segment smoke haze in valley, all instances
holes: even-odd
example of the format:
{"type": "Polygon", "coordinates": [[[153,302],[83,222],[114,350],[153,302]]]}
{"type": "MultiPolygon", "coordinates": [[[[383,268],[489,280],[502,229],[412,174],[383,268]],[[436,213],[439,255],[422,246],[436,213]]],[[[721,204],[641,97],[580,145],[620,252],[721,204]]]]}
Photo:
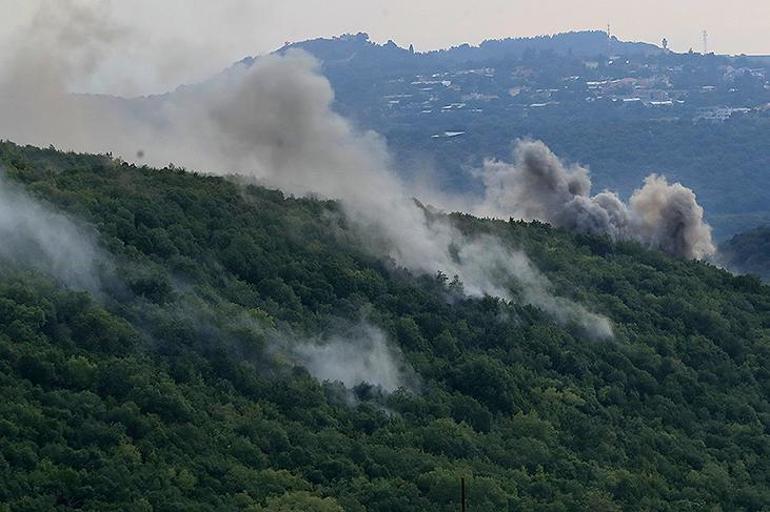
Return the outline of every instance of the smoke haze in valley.
{"type": "Polygon", "coordinates": [[[559,322],[580,324],[590,336],[607,337],[611,332],[608,321],[577,304],[551,295],[549,284],[524,254],[503,246],[497,238],[477,239],[461,234],[444,216],[429,220],[393,171],[384,140],[373,132],[357,132],[345,119],[332,111],[333,91],[312,57],[300,52],[260,58],[252,65],[238,64],[207,83],[180,89],[169,95],[127,102],[111,98],[70,95],[66,78],[90,69],[102,46],[109,47],[115,37],[124,37],[125,27],[99,27],[98,11],[87,16],[73,10],[67,24],[50,25],[39,22],[31,29],[42,33],[10,69],[23,69],[24,73],[11,73],[2,81],[3,97],[16,100],[0,104],[0,108],[11,113],[0,120],[0,136],[40,145],[55,144],[67,148],[95,152],[109,151],[128,158],[141,150],[147,163],[161,165],[170,162],[196,170],[226,174],[237,173],[288,192],[340,199],[350,221],[370,250],[416,272],[434,274],[437,270],[460,278],[469,296],[491,295],[512,300],[511,284],[521,289],[516,299],[546,309],[559,322]],[[50,85],[43,88],[26,87],[39,78],[50,85]],[[75,57],[48,64],[63,54],[75,57]],[[84,43],[81,34],[94,33],[84,43]],[[45,78],[53,69],[57,79],[45,78]],[[46,75],[34,77],[36,68],[46,75]]]}
{"type": "MultiPolygon", "coordinates": [[[[117,42],[131,35],[131,29],[108,19],[104,10],[65,0],[34,16],[28,37],[16,44],[19,50],[0,76],[0,137],[26,143],[92,152],[108,152],[130,159],[141,153],[141,162],[162,166],[169,162],[195,170],[223,175],[235,174],[298,195],[308,194],[339,200],[348,221],[369,251],[414,272],[432,275],[439,271],[462,280],[464,293],[474,298],[489,295],[538,307],[561,325],[577,326],[586,337],[601,339],[612,337],[611,321],[578,303],[555,294],[552,285],[525,254],[491,235],[467,235],[455,227],[448,216],[430,214],[412,199],[412,190],[397,177],[384,140],[377,133],[356,130],[347,120],[333,111],[334,92],[315,59],[299,50],[260,58],[249,65],[240,63],[202,84],[182,87],[167,95],[127,100],[111,97],[72,94],[73,83],[92,73],[117,42]]],[[[592,195],[588,169],[564,165],[542,142],[519,142],[512,163],[487,160],[481,174],[486,190],[484,201],[468,209],[483,215],[537,219],[580,232],[607,235],[616,240],[632,239],[683,258],[702,258],[714,253],[710,230],[691,190],[653,174],[626,204],[611,191],[592,195]]],[[[69,222],[15,195],[0,190],[0,207],[8,211],[0,228],[9,233],[5,257],[15,257],[21,249],[35,255],[34,260],[74,283],[87,278],[96,258],[90,245],[69,222]],[[63,246],[67,265],[49,248],[63,246]]],[[[339,335],[318,343],[298,343],[292,355],[320,380],[337,380],[349,387],[363,380],[391,391],[405,382],[400,355],[388,346],[384,334],[371,327],[354,341],[339,335]]]]}

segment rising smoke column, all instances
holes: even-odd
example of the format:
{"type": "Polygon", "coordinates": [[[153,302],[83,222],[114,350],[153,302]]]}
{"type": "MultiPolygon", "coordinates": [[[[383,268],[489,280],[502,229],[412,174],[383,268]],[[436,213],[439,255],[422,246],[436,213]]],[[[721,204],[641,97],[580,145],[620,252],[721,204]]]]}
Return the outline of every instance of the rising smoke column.
{"type": "Polygon", "coordinates": [[[514,149],[514,164],[488,159],[484,164],[481,175],[486,188],[484,201],[477,209],[482,215],[511,216],[547,222],[556,226],[584,233],[609,235],[613,240],[636,240],[652,248],[656,248],[675,256],[691,259],[700,259],[714,254],[715,248],[711,236],[711,228],[704,220],[702,207],[698,204],[694,192],[678,183],[669,184],[664,177],[652,175],[645,179],[643,187],[635,191],[627,205],[613,192],[605,191],[592,196],[588,169],[576,165],[567,166],[541,141],[519,141],[514,149]]]}
{"type": "Polygon", "coordinates": [[[236,173],[249,179],[299,195],[311,194],[340,201],[349,222],[366,247],[373,253],[393,260],[396,264],[419,273],[457,275],[469,296],[491,295],[508,300],[515,299],[541,307],[563,323],[578,322],[588,334],[604,337],[611,335],[608,321],[579,305],[551,295],[548,280],[537,271],[525,255],[505,246],[495,237],[476,238],[462,234],[444,217],[429,220],[393,171],[385,142],[376,133],[359,131],[331,108],[334,97],[329,81],[320,74],[318,61],[299,51],[259,58],[250,66],[239,64],[206,83],[183,88],[164,96],[124,101],[107,98],[67,94],[72,78],[97,68],[99,56],[109,53],[125,27],[90,31],[100,21],[99,10],[86,14],[70,9],[71,0],[56,4],[56,23],[47,23],[43,12],[30,30],[40,32],[20,46],[24,56],[11,69],[24,71],[22,80],[13,72],[0,78],[0,137],[42,145],[54,144],[69,149],[94,152],[110,151],[129,160],[141,150],[144,163],[163,165],[169,162],[199,171],[225,175],[236,173]],[[44,89],[26,87],[51,73],[56,75],[44,89]],[[36,63],[29,67],[24,58],[36,63]],[[513,288],[521,289],[514,297],[513,288]]]}
{"type": "Polygon", "coordinates": [[[635,191],[630,200],[630,209],[634,216],[638,239],[671,254],[691,259],[699,259],[713,255],[716,251],[711,235],[711,227],[703,221],[703,209],[697,202],[693,191],[679,183],[669,184],[665,177],[654,175],[646,177],[644,187],[635,191]]]}
{"type": "MultiPolygon", "coordinates": [[[[229,161],[233,169],[250,170],[251,175],[284,190],[300,194],[312,193],[340,200],[350,222],[374,253],[387,255],[399,265],[418,272],[433,274],[438,270],[461,279],[468,294],[472,296],[493,295],[507,300],[516,299],[540,307],[562,323],[577,323],[590,335],[601,339],[612,335],[608,320],[570,301],[554,297],[550,292],[550,284],[523,253],[504,246],[499,239],[492,237],[469,237],[459,232],[445,216],[432,217],[412,200],[411,195],[393,170],[384,141],[373,132],[359,133],[343,118],[332,111],[333,92],[327,80],[318,73],[318,62],[303,52],[290,52],[284,56],[270,56],[259,59],[252,67],[234,68],[217,87],[218,91],[207,101],[197,100],[200,119],[210,118],[213,122],[185,123],[191,126],[206,126],[214,131],[206,138],[206,155],[219,155],[218,162],[229,161]],[[523,291],[515,298],[511,292],[511,284],[517,284],[523,291]]],[[[194,110],[190,107],[178,109],[187,115],[194,110]]]]}

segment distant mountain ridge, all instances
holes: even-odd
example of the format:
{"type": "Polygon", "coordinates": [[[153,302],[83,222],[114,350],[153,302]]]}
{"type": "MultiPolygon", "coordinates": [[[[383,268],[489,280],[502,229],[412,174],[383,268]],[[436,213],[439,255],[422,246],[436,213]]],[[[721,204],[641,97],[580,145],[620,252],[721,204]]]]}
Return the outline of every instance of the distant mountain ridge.
{"type": "Polygon", "coordinates": [[[478,47],[466,43],[446,49],[423,52],[416,52],[410,49],[400,47],[391,40],[383,44],[372,42],[367,33],[349,34],[331,38],[320,38],[298,42],[288,43],[275,52],[283,53],[291,49],[302,49],[313,55],[327,65],[355,62],[381,66],[385,64],[402,65],[418,61],[423,64],[429,61],[434,64],[451,64],[488,61],[521,56],[528,52],[551,52],[557,54],[590,57],[609,54],[616,55],[639,55],[658,54],[664,50],[651,43],[622,41],[613,36],[609,38],[606,31],[579,31],[531,37],[484,40],[478,47]],[[374,56],[377,60],[372,62],[374,56]]]}

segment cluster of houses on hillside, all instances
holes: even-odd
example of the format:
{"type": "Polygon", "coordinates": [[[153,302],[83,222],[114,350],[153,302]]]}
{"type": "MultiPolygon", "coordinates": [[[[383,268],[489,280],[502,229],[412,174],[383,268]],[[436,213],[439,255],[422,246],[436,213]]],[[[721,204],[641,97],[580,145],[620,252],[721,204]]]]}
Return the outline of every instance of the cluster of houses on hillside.
{"type": "Polygon", "coordinates": [[[566,66],[562,77],[552,66],[540,70],[537,65],[488,66],[420,74],[392,78],[386,85],[387,92],[382,99],[384,107],[389,114],[451,115],[459,113],[481,115],[490,110],[508,110],[524,114],[550,108],[589,108],[593,105],[615,105],[630,108],[683,111],[694,120],[722,122],[737,114],[767,111],[770,104],[770,86],[768,68],[761,66],[709,65],[703,62],[691,65],[679,64],[674,65],[649,58],[640,62],[625,59],[604,63],[583,60],[580,66],[566,66]]]}

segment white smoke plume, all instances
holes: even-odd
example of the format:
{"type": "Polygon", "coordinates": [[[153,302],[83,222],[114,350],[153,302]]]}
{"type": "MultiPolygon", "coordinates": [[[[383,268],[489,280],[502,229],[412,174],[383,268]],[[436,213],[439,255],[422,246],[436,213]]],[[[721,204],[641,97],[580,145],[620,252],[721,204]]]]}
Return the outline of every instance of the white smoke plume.
{"type": "Polygon", "coordinates": [[[293,359],[303,366],[319,381],[340,382],[347,388],[352,388],[362,383],[366,383],[378,387],[387,392],[393,392],[400,388],[410,389],[414,387],[415,381],[414,371],[410,368],[397,348],[389,345],[383,332],[375,327],[366,324],[361,326],[352,337],[337,336],[328,340],[299,343],[294,343],[291,348],[293,359]]]}
{"type": "Polygon", "coordinates": [[[493,160],[486,160],[481,174],[486,187],[485,201],[477,208],[483,215],[520,217],[529,220],[539,220],[579,232],[608,235],[615,240],[632,239],[675,256],[691,259],[701,259],[714,254],[715,248],[711,236],[711,228],[704,220],[702,207],[698,204],[694,192],[678,183],[669,184],[665,178],[653,174],[647,177],[643,187],[635,191],[627,206],[615,193],[606,191],[592,196],[588,169],[578,166],[567,166],[540,141],[519,141],[514,150],[514,164],[493,160]]]}
{"type": "Polygon", "coordinates": [[[10,261],[21,267],[31,268],[47,273],[71,288],[99,293],[100,289],[98,270],[106,264],[91,234],[79,227],[68,218],[51,210],[0,177],[0,260],[10,261]]]}
{"type": "Polygon", "coordinates": [[[484,236],[474,240],[466,240],[459,248],[458,254],[461,264],[458,269],[470,282],[479,283],[486,289],[500,297],[517,300],[537,307],[550,315],[562,324],[571,324],[579,326],[584,333],[595,339],[607,339],[613,336],[612,326],[609,320],[568,299],[554,295],[550,289],[551,284],[523,252],[504,247],[499,240],[490,236],[484,236]],[[511,293],[511,288],[517,289],[519,293],[515,297],[511,293]]]}
{"type": "Polygon", "coordinates": [[[24,45],[24,58],[10,69],[25,69],[24,80],[18,80],[13,72],[0,81],[0,98],[19,98],[25,101],[0,101],[0,137],[41,145],[55,144],[73,150],[114,153],[130,160],[140,149],[146,163],[162,165],[169,162],[199,171],[226,174],[237,173],[294,194],[312,194],[340,200],[350,222],[375,253],[387,256],[399,265],[420,273],[458,275],[468,295],[479,296],[486,294],[536,305],[553,315],[558,322],[581,324],[591,336],[606,337],[612,333],[607,320],[566,299],[551,296],[547,280],[539,274],[524,254],[505,246],[496,237],[469,238],[454,228],[446,217],[429,218],[391,169],[388,153],[382,138],[372,132],[358,133],[348,121],[332,111],[333,91],[312,57],[300,52],[260,58],[251,66],[238,65],[208,83],[182,88],[168,95],[126,101],[101,97],[68,95],[67,78],[92,68],[98,50],[80,51],[81,46],[107,47],[122,28],[94,30],[95,37],[81,40],[100,19],[95,15],[74,15],[65,8],[63,17],[70,25],[39,23],[31,28],[48,35],[34,37],[35,44],[24,45]],[[55,70],[59,79],[47,81],[51,87],[29,89],[25,84],[36,81],[35,69],[55,70]],[[46,59],[56,59],[63,55],[83,55],[61,70],[68,60],[47,65],[46,59]]]}

